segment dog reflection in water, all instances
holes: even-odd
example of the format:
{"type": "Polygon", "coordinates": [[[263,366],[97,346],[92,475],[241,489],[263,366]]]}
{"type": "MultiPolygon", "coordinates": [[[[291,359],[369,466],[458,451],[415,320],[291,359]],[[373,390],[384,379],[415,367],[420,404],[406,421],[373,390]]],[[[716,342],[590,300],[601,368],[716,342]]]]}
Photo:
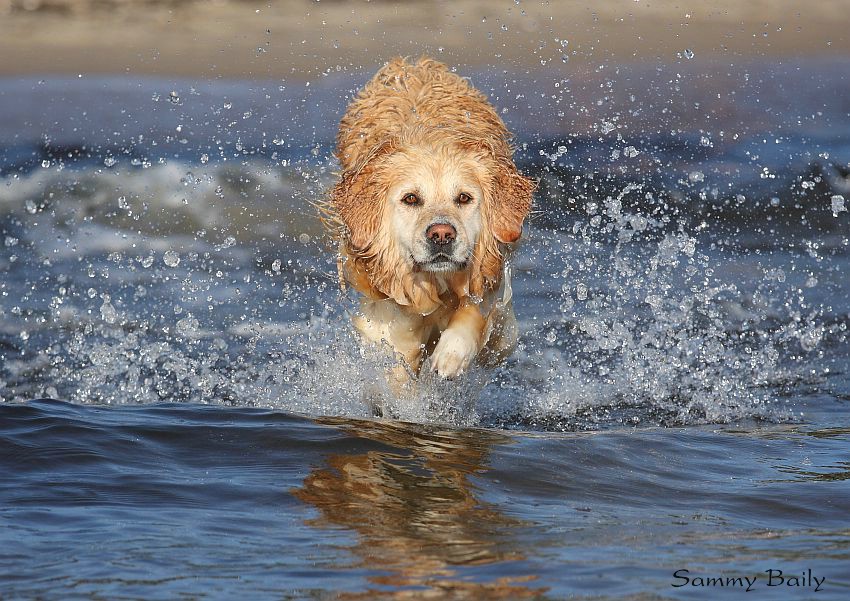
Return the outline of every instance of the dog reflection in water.
{"type": "Polygon", "coordinates": [[[502,514],[497,508],[476,499],[469,477],[485,471],[489,448],[511,439],[493,433],[434,430],[408,424],[376,422],[357,423],[329,418],[321,421],[337,426],[361,439],[374,440],[373,450],[360,453],[333,455],[327,461],[327,466],[314,470],[293,494],[300,500],[317,508],[321,514],[308,525],[323,528],[345,527],[357,533],[358,540],[351,550],[362,559],[362,566],[384,574],[368,577],[374,585],[407,588],[391,592],[369,591],[363,598],[408,598],[413,592],[408,587],[428,587],[429,593],[418,589],[417,594],[464,599],[516,599],[537,597],[545,592],[545,588],[532,588],[534,576],[495,577],[488,582],[474,582],[464,577],[463,566],[492,566],[495,573],[502,562],[523,560],[523,554],[511,536],[524,524],[502,514]]]}

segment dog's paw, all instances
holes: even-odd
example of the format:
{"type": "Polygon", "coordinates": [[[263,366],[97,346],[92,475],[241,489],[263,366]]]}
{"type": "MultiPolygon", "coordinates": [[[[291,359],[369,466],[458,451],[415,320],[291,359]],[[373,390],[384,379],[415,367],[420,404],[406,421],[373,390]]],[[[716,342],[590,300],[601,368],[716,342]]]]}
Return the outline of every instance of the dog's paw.
{"type": "Polygon", "coordinates": [[[431,370],[446,378],[454,378],[468,369],[478,352],[478,346],[472,338],[449,330],[444,331],[431,356],[431,370]]]}

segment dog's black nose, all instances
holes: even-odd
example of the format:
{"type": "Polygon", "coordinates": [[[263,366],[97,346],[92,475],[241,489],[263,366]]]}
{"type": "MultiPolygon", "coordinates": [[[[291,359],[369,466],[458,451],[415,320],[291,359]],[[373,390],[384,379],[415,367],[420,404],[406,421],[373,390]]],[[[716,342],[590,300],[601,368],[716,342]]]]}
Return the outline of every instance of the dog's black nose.
{"type": "Polygon", "coordinates": [[[426,231],[426,237],[434,244],[440,246],[444,246],[449,244],[455,240],[457,233],[455,227],[447,223],[437,223],[430,225],[426,231]]]}

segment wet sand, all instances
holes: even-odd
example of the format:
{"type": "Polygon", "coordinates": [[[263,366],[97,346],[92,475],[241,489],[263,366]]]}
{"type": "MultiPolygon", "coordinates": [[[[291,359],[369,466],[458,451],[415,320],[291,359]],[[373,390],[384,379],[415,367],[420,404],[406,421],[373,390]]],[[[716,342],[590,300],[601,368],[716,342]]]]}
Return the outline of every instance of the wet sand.
{"type": "Polygon", "coordinates": [[[789,0],[727,1],[695,3],[691,7],[669,0],[592,3],[463,0],[451,2],[360,2],[285,0],[267,2],[224,2],[75,0],[0,0],[0,76],[113,74],[245,79],[313,79],[328,70],[371,69],[393,55],[432,54],[460,67],[504,65],[506,69],[519,70],[566,62],[575,69],[648,61],[671,63],[692,55],[695,60],[721,59],[725,63],[764,58],[840,56],[850,53],[850,13],[844,0],[820,0],[808,3],[789,0]]]}

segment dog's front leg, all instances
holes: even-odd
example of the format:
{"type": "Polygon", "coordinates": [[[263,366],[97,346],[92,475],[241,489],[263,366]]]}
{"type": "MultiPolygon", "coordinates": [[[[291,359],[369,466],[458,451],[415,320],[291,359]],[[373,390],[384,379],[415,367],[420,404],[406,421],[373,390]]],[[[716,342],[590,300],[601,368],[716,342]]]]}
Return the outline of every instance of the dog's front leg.
{"type": "Polygon", "coordinates": [[[414,373],[418,372],[422,356],[422,352],[428,337],[428,329],[424,327],[422,316],[405,310],[390,300],[372,301],[364,299],[361,303],[361,312],[353,320],[354,325],[363,338],[367,341],[388,349],[402,358],[406,365],[398,365],[388,373],[389,383],[398,397],[402,387],[409,381],[408,369],[414,373]]]}
{"type": "Polygon", "coordinates": [[[452,316],[448,325],[441,335],[432,355],[431,362],[431,369],[446,378],[453,378],[467,370],[480,351],[483,345],[486,322],[481,313],[478,305],[466,301],[452,316]]]}

